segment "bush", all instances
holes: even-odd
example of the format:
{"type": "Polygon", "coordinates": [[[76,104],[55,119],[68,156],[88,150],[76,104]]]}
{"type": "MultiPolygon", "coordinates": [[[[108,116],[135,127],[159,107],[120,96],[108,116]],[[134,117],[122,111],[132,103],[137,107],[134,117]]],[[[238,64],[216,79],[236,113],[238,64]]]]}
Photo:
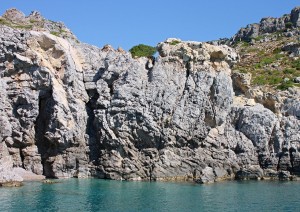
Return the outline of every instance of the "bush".
{"type": "Polygon", "coordinates": [[[289,74],[294,75],[296,72],[296,70],[292,69],[287,69],[283,70],[284,75],[285,74],[289,74]]]}
{"type": "Polygon", "coordinates": [[[6,26],[18,29],[32,29],[32,25],[31,24],[29,25],[24,25],[26,24],[22,25],[19,25],[15,24],[12,22],[2,18],[0,18],[0,25],[6,25],[6,26]]]}
{"type": "Polygon", "coordinates": [[[293,24],[291,22],[287,22],[285,25],[286,28],[289,29],[293,27],[293,24]]]}
{"type": "Polygon", "coordinates": [[[258,76],[253,79],[253,83],[257,85],[263,85],[267,84],[267,80],[266,80],[265,76],[258,76]]]}
{"type": "Polygon", "coordinates": [[[49,33],[55,36],[59,36],[60,34],[61,33],[54,31],[52,31],[49,33]]]}
{"type": "Polygon", "coordinates": [[[262,71],[257,73],[256,76],[253,77],[253,83],[257,85],[269,85],[273,86],[278,85],[283,81],[281,74],[281,71],[273,70],[269,70],[271,71],[262,71]]]}
{"type": "Polygon", "coordinates": [[[142,44],[140,44],[138,45],[133,47],[128,51],[131,53],[132,57],[149,57],[153,56],[156,52],[156,48],[154,47],[142,44]]]}
{"type": "Polygon", "coordinates": [[[250,38],[256,41],[259,41],[263,39],[265,37],[263,36],[258,36],[256,37],[252,37],[250,38]]]}
{"type": "Polygon", "coordinates": [[[241,47],[246,47],[250,46],[250,43],[245,41],[241,41],[241,47]]]}
{"type": "Polygon", "coordinates": [[[32,25],[13,25],[15,26],[11,26],[18,29],[32,29],[32,25]]]}
{"type": "Polygon", "coordinates": [[[7,25],[8,24],[6,20],[1,18],[0,19],[0,24],[3,25],[7,25]]]}
{"type": "Polygon", "coordinates": [[[274,55],[274,58],[277,60],[282,59],[280,58],[285,57],[281,54],[278,53],[274,55]]]}
{"type": "Polygon", "coordinates": [[[268,65],[273,63],[273,62],[276,60],[270,57],[266,57],[261,59],[261,63],[264,65],[268,65]]]}
{"type": "Polygon", "coordinates": [[[172,40],[174,41],[170,42],[170,45],[176,45],[180,43],[181,43],[181,42],[177,40],[172,40]]]}
{"type": "Polygon", "coordinates": [[[257,63],[254,65],[255,69],[259,69],[262,68],[262,67],[261,63],[257,63]]]}
{"type": "Polygon", "coordinates": [[[292,61],[292,67],[298,70],[300,70],[300,60],[298,59],[299,60],[292,61]]]}
{"type": "Polygon", "coordinates": [[[294,83],[290,81],[286,81],[288,82],[283,82],[278,86],[277,87],[278,89],[283,90],[287,90],[289,88],[294,86],[294,83]]]}
{"type": "Polygon", "coordinates": [[[273,51],[274,54],[278,54],[282,52],[281,48],[275,48],[273,51]]]}
{"type": "Polygon", "coordinates": [[[282,83],[282,78],[280,77],[273,76],[268,79],[268,83],[271,85],[276,85],[280,83],[281,81],[282,83]]]}

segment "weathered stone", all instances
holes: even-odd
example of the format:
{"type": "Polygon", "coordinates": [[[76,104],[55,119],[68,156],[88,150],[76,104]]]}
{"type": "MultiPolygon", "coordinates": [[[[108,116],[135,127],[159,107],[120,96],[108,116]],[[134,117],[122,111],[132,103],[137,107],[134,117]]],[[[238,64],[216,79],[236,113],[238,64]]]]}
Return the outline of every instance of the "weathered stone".
{"type": "Polygon", "coordinates": [[[213,183],[215,179],[215,175],[213,171],[213,168],[209,167],[206,167],[206,168],[202,170],[202,172],[201,177],[196,181],[201,184],[213,183]]]}
{"type": "Polygon", "coordinates": [[[300,77],[296,77],[294,80],[295,83],[300,83],[300,77]]]}
{"type": "MultiPolygon", "coordinates": [[[[202,42],[182,41],[178,39],[169,39],[158,44],[159,57],[155,58],[132,58],[130,54],[120,49],[115,50],[108,44],[101,49],[87,44],[74,42],[71,32],[60,37],[49,34],[51,30],[65,29],[63,23],[51,23],[43,19],[37,12],[24,19],[43,20],[42,31],[29,31],[0,26],[0,171],[0,182],[18,182],[28,178],[38,179],[42,174],[48,177],[58,178],[91,176],[119,180],[194,180],[200,183],[209,183],[232,178],[245,179],[256,179],[278,176],[277,169],[295,174],[300,172],[299,135],[299,94],[292,88],[279,105],[274,104],[282,97],[251,88],[249,75],[239,73],[231,74],[231,68],[240,58],[233,49],[224,45],[217,46],[202,42]]],[[[259,30],[273,30],[272,20],[280,27],[286,20],[265,19],[262,25],[250,27],[254,34],[259,30]]]]}
{"type": "Polygon", "coordinates": [[[286,30],[286,24],[290,22],[291,23],[292,23],[294,27],[296,27],[300,26],[299,10],[298,6],[292,10],[290,14],[282,16],[283,17],[277,18],[270,17],[262,18],[260,22],[261,23],[250,24],[245,27],[246,28],[241,28],[231,39],[231,41],[235,42],[242,41],[250,42],[254,42],[256,41],[252,39],[265,34],[270,33],[286,30]]]}
{"type": "Polygon", "coordinates": [[[246,93],[249,88],[250,88],[251,78],[251,74],[249,73],[243,73],[235,72],[232,74],[233,88],[236,92],[239,92],[235,94],[237,95],[239,94],[243,93],[242,94],[246,93]]]}
{"type": "Polygon", "coordinates": [[[283,171],[279,172],[279,176],[278,174],[279,179],[285,181],[286,180],[290,180],[291,175],[290,174],[288,171],[283,171]]]}
{"type": "Polygon", "coordinates": [[[14,8],[11,9],[7,10],[6,10],[4,14],[2,16],[3,18],[13,21],[20,22],[24,21],[25,17],[24,13],[14,8]]]}
{"type": "Polygon", "coordinates": [[[291,21],[295,27],[299,27],[300,25],[300,7],[295,7],[291,12],[291,21]]]}
{"type": "Polygon", "coordinates": [[[290,44],[283,46],[282,49],[283,51],[287,51],[288,52],[290,57],[299,57],[300,55],[300,45],[298,44],[290,43],[290,44]]]}
{"type": "Polygon", "coordinates": [[[258,180],[262,178],[264,173],[263,174],[263,170],[258,166],[250,166],[249,168],[245,168],[241,170],[239,170],[236,174],[236,179],[241,180],[246,180],[253,179],[258,180]]]}

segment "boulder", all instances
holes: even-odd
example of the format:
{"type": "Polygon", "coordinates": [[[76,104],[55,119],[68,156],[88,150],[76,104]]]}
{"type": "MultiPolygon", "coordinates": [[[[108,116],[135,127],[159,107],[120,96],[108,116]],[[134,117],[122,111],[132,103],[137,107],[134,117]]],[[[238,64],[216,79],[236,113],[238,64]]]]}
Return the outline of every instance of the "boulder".
{"type": "Polygon", "coordinates": [[[294,27],[299,27],[300,25],[300,7],[295,7],[291,12],[291,22],[293,23],[294,27]]]}
{"type": "Polygon", "coordinates": [[[16,22],[24,22],[25,20],[25,15],[24,13],[20,11],[15,8],[11,8],[13,9],[9,9],[5,11],[5,13],[1,16],[4,18],[11,21],[16,22]]]}
{"type": "Polygon", "coordinates": [[[198,183],[203,184],[213,183],[215,179],[215,175],[213,171],[213,168],[209,167],[206,167],[206,168],[202,170],[201,177],[195,181],[198,183]]]}
{"type": "Polygon", "coordinates": [[[240,170],[236,173],[236,179],[241,180],[259,180],[263,177],[264,173],[260,166],[255,166],[253,165],[248,168],[244,168],[240,170]]]}

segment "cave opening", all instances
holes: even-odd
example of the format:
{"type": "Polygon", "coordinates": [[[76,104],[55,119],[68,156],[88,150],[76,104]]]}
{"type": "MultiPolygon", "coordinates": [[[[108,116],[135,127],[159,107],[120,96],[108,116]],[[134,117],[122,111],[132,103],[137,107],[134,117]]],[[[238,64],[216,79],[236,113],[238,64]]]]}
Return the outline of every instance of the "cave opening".
{"type": "Polygon", "coordinates": [[[98,160],[100,156],[100,144],[95,127],[95,115],[94,110],[96,109],[97,105],[97,101],[99,97],[98,91],[94,90],[89,90],[88,93],[90,99],[86,105],[86,112],[88,116],[86,129],[86,133],[88,136],[89,155],[90,160],[94,165],[98,165],[98,160]]]}
{"type": "Polygon", "coordinates": [[[45,137],[46,132],[49,130],[50,125],[51,117],[54,112],[54,101],[52,95],[52,91],[41,91],[39,97],[39,114],[36,120],[35,125],[35,135],[36,145],[38,149],[38,153],[41,155],[41,159],[43,168],[43,175],[47,177],[48,178],[55,178],[55,175],[50,162],[48,161],[49,157],[53,156],[55,151],[56,151],[56,147],[51,144],[49,140],[45,137]]]}

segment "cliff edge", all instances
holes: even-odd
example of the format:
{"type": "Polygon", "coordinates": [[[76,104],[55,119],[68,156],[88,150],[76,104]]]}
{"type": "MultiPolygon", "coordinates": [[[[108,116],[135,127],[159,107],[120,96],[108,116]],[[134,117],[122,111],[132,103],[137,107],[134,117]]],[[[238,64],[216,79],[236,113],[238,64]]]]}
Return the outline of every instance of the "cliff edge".
{"type": "Polygon", "coordinates": [[[108,45],[101,49],[78,41],[71,32],[62,27],[62,35],[50,32],[58,24],[50,22],[54,26],[40,24],[50,23],[46,20],[33,22],[18,11],[14,10],[21,18],[14,19],[17,15],[10,16],[12,9],[3,14],[0,30],[0,182],[11,181],[22,181],[22,175],[17,175],[14,169],[21,168],[36,174],[54,178],[83,177],[93,177],[122,180],[193,180],[200,183],[209,183],[226,179],[258,179],[262,178],[287,179],[300,173],[299,141],[300,137],[300,109],[299,93],[296,88],[288,92],[276,113],[265,107],[256,100],[237,96],[232,85],[231,67],[239,61],[239,57],[235,50],[225,45],[218,46],[205,43],[170,39],[158,44],[159,57],[155,58],[141,58],[135,59],[128,53],[120,49],[116,50],[108,45]],[[34,23],[32,28],[15,27],[20,23],[19,19],[34,23]],[[40,30],[34,30],[36,22],[40,30]]]}

